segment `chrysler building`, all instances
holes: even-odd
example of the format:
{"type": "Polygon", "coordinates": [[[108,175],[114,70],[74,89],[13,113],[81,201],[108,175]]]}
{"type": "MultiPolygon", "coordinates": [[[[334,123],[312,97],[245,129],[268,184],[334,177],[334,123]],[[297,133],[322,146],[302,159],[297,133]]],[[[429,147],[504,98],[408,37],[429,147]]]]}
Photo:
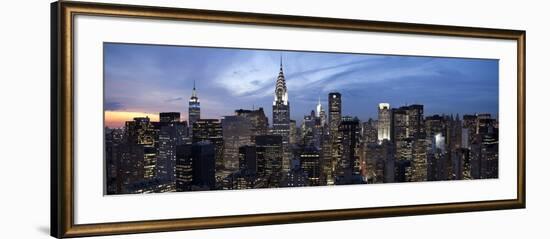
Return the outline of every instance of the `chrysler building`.
{"type": "Polygon", "coordinates": [[[288,99],[288,94],[284,75],[283,70],[282,59],[281,55],[280,68],[279,75],[278,75],[274,94],[273,109],[273,135],[279,135],[282,137],[283,151],[283,160],[282,165],[283,171],[288,171],[290,168],[290,154],[289,145],[290,123],[290,107],[288,99]]]}

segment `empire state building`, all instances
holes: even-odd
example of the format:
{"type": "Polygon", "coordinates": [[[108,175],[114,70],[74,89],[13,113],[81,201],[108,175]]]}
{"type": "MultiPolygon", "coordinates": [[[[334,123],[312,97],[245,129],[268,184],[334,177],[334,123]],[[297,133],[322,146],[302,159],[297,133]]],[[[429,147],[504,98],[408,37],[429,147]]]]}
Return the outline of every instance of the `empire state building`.
{"type": "Polygon", "coordinates": [[[290,168],[290,154],[289,145],[290,123],[290,107],[288,99],[288,94],[284,75],[283,71],[282,58],[281,56],[280,71],[276,83],[273,105],[273,115],[272,113],[273,121],[273,135],[279,135],[282,137],[283,155],[283,161],[282,165],[283,171],[288,171],[290,168]]]}
{"type": "Polygon", "coordinates": [[[200,119],[200,102],[198,97],[197,96],[195,85],[195,83],[193,80],[193,86],[192,95],[189,100],[188,116],[190,133],[192,133],[191,129],[192,129],[195,122],[200,119]]]}

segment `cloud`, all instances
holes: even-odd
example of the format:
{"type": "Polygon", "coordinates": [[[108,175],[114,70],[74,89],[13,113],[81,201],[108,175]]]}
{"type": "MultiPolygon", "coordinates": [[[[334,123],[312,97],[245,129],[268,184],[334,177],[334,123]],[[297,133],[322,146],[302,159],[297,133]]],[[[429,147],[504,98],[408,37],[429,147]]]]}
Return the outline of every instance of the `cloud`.
{"type": "MultiPolygon", "coordinates": [[[[292,108],[291,114],[297,121],[315,107],[319,96],[326,110],[327,93],[333,91],[341,91],[344,102],[344,114],[358,116],[362,119],[376,114],[377,102],[386,101],[397,107],[409,103],[423,103],[427,112],[434,111],[438,112],[455,111],[459,113],[488,111],[498,113],[498,60],[373,55],[237,49],[194,47],[113,44],[107,46],[105,52],[105,87],[106,109],[139,112],[187,112],[187,100],[190,96],[195,81],[203,114],[207,117],[217,117],[230,114],[237,108],[263,107],[270,109],[278,73],[281,53],[283,57],[284,72],[292,108]]],[[[266,111],[267,117],[271,118],[271,109],[266,111]]]]}
{"type": "Polygon", "coordinates": [[[167,102],[182,101],[183,99],[183,97],[173,97],[175,98],[170,98],[165,100],[164,102],[165,102],[169,103],[167,102]]]}
{"type": "Polygon", "coordinates": [[[105,110],[110,111],[122,110],[124,109],[124,105],[122,103],[118,102],[110,101],[106,101],[104,106],[105,110]]]}

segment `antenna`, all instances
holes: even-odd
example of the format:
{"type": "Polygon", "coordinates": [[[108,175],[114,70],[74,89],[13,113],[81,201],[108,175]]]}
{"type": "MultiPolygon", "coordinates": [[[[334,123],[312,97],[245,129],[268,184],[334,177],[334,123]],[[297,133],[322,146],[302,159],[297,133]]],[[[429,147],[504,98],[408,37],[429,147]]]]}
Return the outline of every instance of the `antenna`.
{"type": "Polygon", "coordinates": [[[280,52],[280,69],[282,69],[282,52],[280,52]]]}

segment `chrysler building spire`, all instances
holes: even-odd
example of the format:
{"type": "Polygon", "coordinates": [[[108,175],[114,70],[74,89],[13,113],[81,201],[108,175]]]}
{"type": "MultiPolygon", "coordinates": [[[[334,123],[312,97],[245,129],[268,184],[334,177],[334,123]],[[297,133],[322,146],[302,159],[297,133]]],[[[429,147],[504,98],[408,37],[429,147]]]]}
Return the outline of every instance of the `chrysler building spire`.
{"type": "Polygon", "coordinates": [[[275,91],[274,100],[273,104],[275,105],[277,102],[281,102],[285,105],[288,105],[288,96],[285,78],[284,76],[283,69],[282,56],[281,54],[280,63],[280,70],[279,74],[277,78],[275,91]]]}

